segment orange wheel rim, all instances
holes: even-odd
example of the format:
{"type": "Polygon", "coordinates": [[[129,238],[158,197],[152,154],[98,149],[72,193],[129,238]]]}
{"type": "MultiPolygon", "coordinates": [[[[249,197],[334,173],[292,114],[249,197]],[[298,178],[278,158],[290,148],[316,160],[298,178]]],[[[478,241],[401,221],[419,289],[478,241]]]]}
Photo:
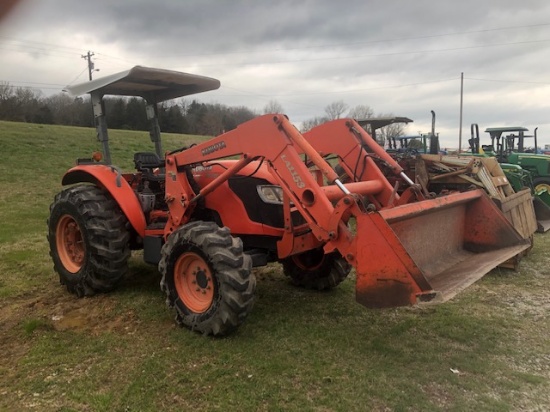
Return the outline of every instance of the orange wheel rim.
{"type": "Polygon", "coordinates": [[[188,309],[196,313],[203,313],[209,309],[214,299],[214,286],[211,272],[209,266],[202,257],[192,252],[188,252],[181,255],[177,260],[174,269],[174,279],[176,290],[180,299],[188,309]]]}
{"type": "Polygon", "coordinates": [[[62,264],[67,271],[74,274],[78,272],[82,267],[84,263],[86,250],[81,231],[79,226],[75,219],[69,215],[62,216],[57,225],[56,232],[56,245],[59,258],[62,264]]]}

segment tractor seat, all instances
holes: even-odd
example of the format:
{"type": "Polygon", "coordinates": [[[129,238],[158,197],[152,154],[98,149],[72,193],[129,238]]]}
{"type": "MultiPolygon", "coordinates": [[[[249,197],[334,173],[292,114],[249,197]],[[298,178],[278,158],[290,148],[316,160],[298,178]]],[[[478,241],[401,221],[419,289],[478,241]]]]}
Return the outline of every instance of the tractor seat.
{"type": "Polygon", "coordinates": [[[145,175],[147,179],[161,181],[165,179],[165,164],[164,160],[159,158],[157,154],[153,152],[138,152],[134,154],[134,163],[137,171],[141,172],[145,175]],[[159,171],[155,172],[155,169],[159,169],[159,171]]]}

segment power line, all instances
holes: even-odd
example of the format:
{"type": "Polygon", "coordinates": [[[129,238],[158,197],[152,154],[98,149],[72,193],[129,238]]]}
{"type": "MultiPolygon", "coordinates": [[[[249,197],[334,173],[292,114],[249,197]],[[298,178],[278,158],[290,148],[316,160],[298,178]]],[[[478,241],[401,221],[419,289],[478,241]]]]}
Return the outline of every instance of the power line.
{"type": "MultiPolygon", "coordinates": [[[[353,46],[384,43],[389,42],[417,40],[432,38],[446,37],[499,31],[550,26],[550,23],[539,23],[539,24],[511,26],[476,30],[448,33],[442,33],[430,35],[375,40],[352,42],[328,44],[286,48],[279,48],[267,50],[245,50],[217,53],[219,52],[211,53],[185,54],[180,55],[180,57],[213,56],[218,55],[245,54],[269,52],[292,51],[306,50],[338,47],[347,46],[353,46]]],[[[40,42],[29,40],[22,40],[7,36],[0,36],[0,37],[21,43],[35,44],[47,46],[56,49],[79,50],[75,48],[49,43],[40,42]]],[[[111,59],[128,61],[120,58],[99,53],[97,55],[102,55],[111,59]]],[[[26,46],[41,51],[52,51],[34,46],[26,46]]],[[[526,42],[520,42],[516,43],[504,43],[501,45],[508,44],[521,44],[526,42]]],[[[64,52],[73,54],[75,53],[68,51],[64,52]]],[[[492,45],[478,47],[491,47],[492,45]]],[[[419,52],[408,52],[410,54],[419,52]]],[[[380,54],[381,57],[387,54],[380,54]]],[[[447,49],[451,51],[457,49],[447,49]]],[[[402,55],[407,52],[401,52],[402,55]]],[[[58,51],[63,52],[63,50],[58,51]]]]}
{"type": "Polygon", "coordinates": [[[466,77],[463,79],[478,81],[492,82],[509,83],[533,84],[542,85],[550,85],[550,83],[548,82],[541,82],[527,81],[509,80],[489,79],[472,78],[466,77]]]}
{"type": "Polygon", "coordinates": [[[46,83],[37,82],[19,81],[1,80],[0,81],[0,82],[11,83],[31,84],[37,85],[56,86],[65,86],[60,84],[46,83]]]}
{"type": "MultiPolygon", "coordinates": [[[[224,85],[221,90],[226,89],[233,90],[242,94],[234,96],[241,96],[246,95],[259,98],[263,100],[270,100],[279,97],[287,97],[306,96],[338,94],[357,93],[379,90],[419,86],[430,84],[457,81],[457,77],[442,79],[409,83],[388,85],[349,90],[340,90],[317,92],[311,92],[295,91],[282,94],[259,94],[245,90],[224,85]]],[[[13,83],[29,85],[35,85],[38,87],[24,86],[35,89],[41,88],[46,89],[56,89],[66,86],[61,84],[34,82],[20,81],[0,80],[2,82],[11,84],[13,83]],[[44,87],[46,86],[59,86],[57,87],[44,87]]],[[[493,82],[508,83],[530,84],[543,85],[550,85],[548,82],[542,82],[515,80],[489,79],[485,79],[468,77],[464,77],[465,80],[493,82]]],[[[67,84],[71,84],[87,70],[86,66],[73,81],[67,84]]],[[[314,107],[303,103],[288,101],[290,103],[300,105],[314,107]]],[[[232,95],[224,95],[225,98],[232,95]]]]}
{"type": "MultiPolygon", "coordinates": [[[[98,51],[97,56],[103,56],[109,59],[116,60],[118,60],[122,62],[128,63],[132,65],[136,65],[136,63],[134,62],[129,61],[129,60],[118,57],[111,56],[103,53],[99,53],[98,51]]],[[[99,57],[95,60],[101,60],[101,58],[99,57]]]]}
{"type": "MultiPolygon", "coordinates": [[[[55,87],[35,86],[15,85],[14,84],[13,87],[17,87],[21,88],[34,90],[38,91],[47,90],[58,90],[60,93],[62,90],[62,86],[55,87]]],[[[11,82],[7,83],[11,86],[12,86],[11,82]]],[[[25,82],[19,82],[17,83],[21,83],[25,84],[25,82]]],[[[4,81],[0,80],[0,83],[4,81]]]]}
{"type": "Polygon", "coordinates": [[[34,41],[32,40],[24,40],[18,39],[13,37],[0,35],[0,38],[2,38],[21,43],[25,43],[42,45],[58,49],[63,49],[72,50],[76,52],[77,52],[81,49],[79,49],[72,47],[65,46],[48,43],[34,41]]]}
{"type": "MultiPolygon", "coordinates": [[[[304,103],[283,99],[286,97],[306,96],[313,95],[324,95],[339,94],[344,95],[348,93],[355,93],[362,92],[385,89],[408,87],[428,84],[452,81],[456,81],[457,77],[453,78],[404,84],[381,86],[371,88],[351,90],[345,90],[325,92],[306,93],[300,92],[294,92],[294,94],[269,94],[271,95],[258,94],[224,85],[221,90],[226,89],[234,90],[234,91],[242,93],[240,96],[246,95],[267,101],[273,100],[273,98],[283,98],[282,103],[302,106],[307,107],[318,108],[318,105],[304,103]]],[[[231,95],[224,95],[224,97],[228,97],[231,95]]]]}
{"type": "Polygon", "coordinates": [[[187,57],[206,56],[219,55],[242,54],[286,51],[296,51],[313,49],[363,45],[391,42],[427,39],[432,38],[455,36],[467,34],[473,34],[497,31],[511,30],[514,29],[539,27],[550,26],[550,23],[542,23],[540,24],[514,26],[486,29],[449,33],[441,33],[439,34],[397,38],[365,41],[340,43],[297,47],[271,49],[267,51],[265,50],[246,50],[217,53],[210,53],[188,54],[180,55],[180,57],[187,57]]]}
{"type": "Polygon", "coordinates": [[[0,50],[5,50],[9,51],[20,52],[18,53],[24,52],[35,55],[50,56],[61,58],[73,58],[78,55],[78,53],[50,50],[37,48],[33,50],[21,50],[20,48],[0,47],[0,50]]]}
{"type": "MultiPolygon", "coordinates": [[[[270,94],[271,98],[276,97],[291,97],[295,95],[304,96],[319,95],[336,94],[357,93],[369,91],[388,89],[395,88],[409,87],[429,84],[445,82],[455,81],[459,78],[456,77],[451,78],[419,82],[402,84],[381,86],[376,86],[376,87],[348,90],[327,91],[321,92],[293,92],[282,94],[270,94]]],[[[254,93],[236,89],[224,85],[223,88],[230,89],[241,92],[249,94],[253,94],[254,93]]]]}
{"type": "Polygon", "coordinates": [[[248,66],[270,64],[270,65],[277,64],[299,63],[308,62],[339,60],[345,60],[370,57],[383,57],[399,55],[424,54],[447,52],[494,47],[498,47],[514,45],[531,44],[550,42],[550,39],[544,39],[542,40],[532,40],[516,42],[497,43],[485,45],[469,46],[449,48],[421,50],[405,51],[381,53],[361,54],[355,54],[350,56],[325,57],[306,59],[302,59],[262,62],[244,63],[197,64],[193,66],[197,67],[242,66],[248,66]]]}
{"type": "Polygon", "coordinates": [[[68,85],[72,85],[76,80],[80,78],[80,77],[88,68],[89,67],[85,67],[72,81],[68,83],[68,85]]]}

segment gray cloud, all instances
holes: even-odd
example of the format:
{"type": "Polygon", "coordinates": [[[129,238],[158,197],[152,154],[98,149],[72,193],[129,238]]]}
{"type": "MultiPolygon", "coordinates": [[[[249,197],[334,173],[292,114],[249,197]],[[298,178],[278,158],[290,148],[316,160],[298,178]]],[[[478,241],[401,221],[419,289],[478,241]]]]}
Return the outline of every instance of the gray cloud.
{"type": "Polygon", "coordinates": [[[271,99],[280,101],[292,121],[299,122],[323,114],[325,106],[336,100],[343,100],[350,106],[366,104],[381,112],[407,116],[416,120],[409,128],[413,132],[430,129],[430,110],[437,111],[437,126],[448,146],[457,145],[460,73],[465,72],[464,134],[469,133],[469,122],[479,122],[481,127],[518,124],[533,128],[538,126],[542,142],[550,143],[547,96],[549,88],[550,3],[542,0],[433,1],[375,0],[326,1],[194,0],[130,0],[83,2],[67,0],[27,0],[0,30],[0,49],[3,54],[0,81],[65,84],[75,79],[85,82],[85,63],[78,55],[92,49],[100,74],[109,74],[140,64],[193,72],[219,78],[222,84],[221,90],[197,97],[202,100],[246,106],[259,110],[271,99]]]}

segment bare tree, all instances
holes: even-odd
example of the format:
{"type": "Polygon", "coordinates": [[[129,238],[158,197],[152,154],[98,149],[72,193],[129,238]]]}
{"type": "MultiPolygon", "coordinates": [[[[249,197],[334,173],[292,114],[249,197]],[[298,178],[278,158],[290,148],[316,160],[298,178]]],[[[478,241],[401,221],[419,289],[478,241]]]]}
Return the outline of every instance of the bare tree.
{"type": "MultiPolygon", "coordinates": [[[[383,127],[377,130],[377,141],[383,146],[390,138],[394,138],[404,136],[405,129],[406,125],[403,123],[394,123],[383,127]]],[[[387,114],[380,114],[379,117],[391,117],[395,116],[391,113],[387,114]]]]}
{"type": "Polygon", "coordinates": [[[359,120],[363,120],[374,116],[374,111],[370,106],[366,105],[357,105],[348,112],[347,116],[354,119],[359,120]]]}
{"type": "Polygon", "coordinates": [[[14,89],[9,83],[5,82],[0,82],[0,120],[14,120],[17,110],[17,100],[14,94],[14,89]]]}
{"type": "Polygon", "coordinates": [[[282,106],[278,101],[274,100],[270,100],[263,109],[263,114],[269,114],[273,113],[276,114],[280,114],[284,113],[284,110],[282,106]]]}
{"type": "Polygon", "coordinates": [[[45,104],[49,107],[53,117],[54,123],[68,125],[89,126],[93,125],[92,107],[88,98],[83,99],[79,97],[73,98],[64,93],[60,93],[49,97],[44,100],[45,104]]]}
{"type": "Polygon", "coordinates": [[[322,124],[330,120],[326,117],[322,116],[318,116],[311,119],[308,119],[303,122],[302,121],[302,126],[300,130],[303,134],[304,133],[312,129],[312,128],[322,124]]]}
{"type": "Polygon", "coordinates": [[[179,106],[180,106],[182,114],[185,116],[187,115],[189,108],[191,102],[184,98],[181,98],[177,100],[179,106]]]}
{"type": "Polygon", "coordinates": [[[348,109],[348,105],[342,100],[340,100],[332,103],[325,107],[325,112],[329,120],[339,119],[344,112],[348,109]]]}
{"type": "Polygon", "coordinates": [[[35,92],[31,88],[23,87],[18,87],[14,89],[13,99],[9,99],[16,104],[11,108],[14,109],[11,120],[27,122],[32,122],[39,110],[40,106],[40,91],[35,92]]]}
{"type": "Polygon", "coordinates": [[[13,91],[13,87],[7,82],[0,82],[0,101],[7,101],[14,94],[13,91]]]}

